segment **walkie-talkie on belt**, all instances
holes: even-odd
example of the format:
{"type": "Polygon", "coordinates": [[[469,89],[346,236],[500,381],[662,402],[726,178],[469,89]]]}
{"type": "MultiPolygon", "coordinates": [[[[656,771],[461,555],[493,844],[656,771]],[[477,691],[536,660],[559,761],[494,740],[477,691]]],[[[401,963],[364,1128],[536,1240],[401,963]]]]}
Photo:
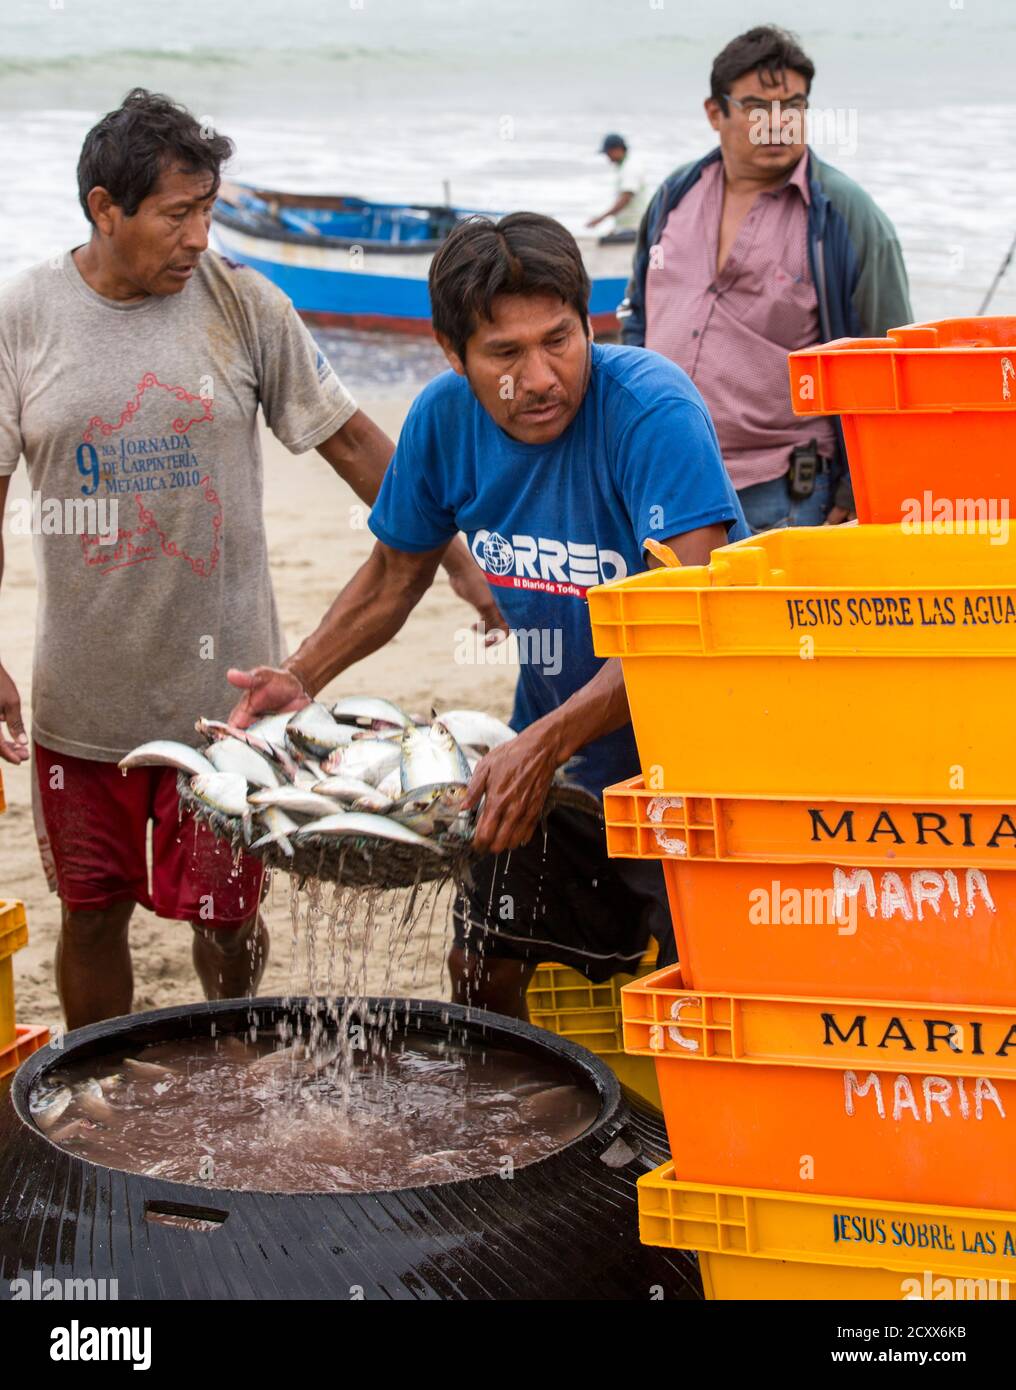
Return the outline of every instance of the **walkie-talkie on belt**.
{"type": "Polygon", "coordinates": [[[791,451],[788,481],[790,496],[797,500],[807,499],[813,492],[816,478],[821,462],[816,439],[812,439],[805,445],[797,446],[791,451]]]}

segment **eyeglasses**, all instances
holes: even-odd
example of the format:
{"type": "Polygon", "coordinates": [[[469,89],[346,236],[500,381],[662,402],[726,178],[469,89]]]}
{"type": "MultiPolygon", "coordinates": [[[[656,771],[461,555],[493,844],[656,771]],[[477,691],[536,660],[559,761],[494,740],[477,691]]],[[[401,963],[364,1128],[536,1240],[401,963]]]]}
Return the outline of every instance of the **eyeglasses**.
{"type": "Polygon", "coordinates": [[[803,113],[808,109],[809,103],[807,97],[793,97],[787,100],[777,100],[773,102],[752,98],[742,100],[725,93],[725,99],[751,119],[763,112],[772,120],[779,119],[785,112],[803,113]]]}

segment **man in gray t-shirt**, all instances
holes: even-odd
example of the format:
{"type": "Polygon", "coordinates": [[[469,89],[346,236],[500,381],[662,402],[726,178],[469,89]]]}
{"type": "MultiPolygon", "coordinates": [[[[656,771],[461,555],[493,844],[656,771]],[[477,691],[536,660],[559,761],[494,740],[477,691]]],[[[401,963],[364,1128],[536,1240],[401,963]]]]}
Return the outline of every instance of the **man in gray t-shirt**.
{"type": "MultiPolygon", "coordinates": [[[[365,501],[372,502],[394,447],[346,392],[285,296],[258,273],[207,251],[208,229],[222,162],[233,147],[166,99],[139,90],[89,132],[79,163],[79,192],[91,229],[90,242],[0,288],[0,518],[19,455],[26,458],[33,497],[40,598],[33,681],[34,794],[44,860],[64,904],[57,982],[70,1026],[129,1011],[132,991],[127,929],[134,902],[195,926],[195,963],[208,998],[252,993],[263,971],[268,939],[257,912],[262,872],[254,860],[240,866],[201,828],[178,821],[173,772],[141,768],[122,778],[114,764],[131,748],[154,737],[196,742],[195,717],[225,717],[233,702],[226,669],[278,664],[284,653],[267,557],[257,410],[293,454],[316,448],[365,501]],[[152,821],[151,888],[144,839],[152,821]],[[65,522],[87,516],[91,534],[65,522]]],[[[0,756],[17,763],[31,756],[14,683],[0,666],[0,756]]],[[[498,620],[478,572],[458,541],[445,558],[457,592],[473,601],[489,624],[498,620]]]]}

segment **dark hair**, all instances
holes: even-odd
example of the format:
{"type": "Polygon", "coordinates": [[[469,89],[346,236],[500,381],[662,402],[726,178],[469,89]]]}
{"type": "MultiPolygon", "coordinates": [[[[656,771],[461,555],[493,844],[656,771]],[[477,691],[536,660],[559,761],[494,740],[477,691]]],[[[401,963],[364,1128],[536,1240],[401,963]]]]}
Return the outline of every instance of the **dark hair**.
{"type": "Polygon", "coordinates": [[[753,28],[731,41],[714,60],[711,75],[711,95],[719,104],[725,116],[729,114],[726,95],[734,81],[750,72],[758,71],[762,85],[777,85],[788,68],[805,78],[808,92],[815,74],[814,64],[803,51],[795,35],[774,25],[765,25],[753,28]]]}
{"type": "Polygon", "coordinates": [[[515,212],[497,222],[487,217],[475,216],[458,225],[437,252],[430,267],[429,280],[433,329],[448,338],[456,354],[464,361],[467,342],[480,319],[492,320],[491,303],[497,294],[554,294],[575,309],[587,331],[590,283],[578,245],[570,232],[553,218],[530,212],[515,212]]]}
{"type": "Polygon", "coordinates": [[[80,203],[89,222],[93,221],[86,201],[92,188],[104,187],[127,216],[133,216],[154,187],[167,166],[178,165],[187,173],[211,172],[217,190],[221,164],[233,154],[233,142],[200,124],[190,112],[166,96],[137,87],[128,93],[119,108],[106,114],[86,135],[79,159],[77,172],[80,203]]]}

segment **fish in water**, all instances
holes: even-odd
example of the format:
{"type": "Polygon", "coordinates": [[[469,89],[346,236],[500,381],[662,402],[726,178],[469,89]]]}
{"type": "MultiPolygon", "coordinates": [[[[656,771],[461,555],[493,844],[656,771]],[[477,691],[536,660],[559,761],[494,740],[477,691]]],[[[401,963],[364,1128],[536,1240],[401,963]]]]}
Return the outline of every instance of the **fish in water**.
{"type": "MultiPolygon", "coordinates": [[[[577,1085],[558,1085],[537,1092],[524,1098],[519,1104],[519,1110],[526,1120],[535,1124],[545,1123],[552,1120],[559,1122],[566,1117],[573,1115],[580,1117],[584,1115],[585,1094],[577,1085]]],[[[588,1127],[589,1120],[587,1116],[582,1119],[580,1132],[588,1127]]]]}
{"type": "Polygon", "coordinates": [[[404,792],[425,786],[455,782],[468,783],[471,774],[468,763],[455,739],[439,720],[435,720],[428,729],[413,727],[406,730],[401,741],[401,785],[404,792]]]}
{"type": "Polygon", "coordinates": [[[124,1058],[124,1065],[132,1075],[142,1080],[161,1081],[173,1078],[178,1074],[171,1068],[157,1063],[131,1058],[124,1058]]]}
{"type": "Polygon", "coordinates": [[[182,743],[169,740],[157,740],[140,745],[120,760],[118,767],[125,773],[130,769],[149,766],[165,766],[188,772],[193,776],[210,774],[215,771],[214,766],[203,753],[182,743]]]}
{"type": "MultiPolygon", "coordinates": [[[[148,1173],[175,1183],[206,1185],[194,1157],[214,1153],[216,1186],[231,1190],[293,1193],[347,1191],[378,1194],[434,1182],[460,1181],[500,1171],[505,1152],[513,1155],[517,1168],[546,1156],[596,1120],[600,1107],[594,1087],[582,1086],[582,1107],[570,1099],[582,1077],[553,1058],[485,1044],[480,1037],[458,1042],[434,1019],[435,1034],[408,1018],[389,1032],[390,1006],[357,1010],[355,1020],[369,1030],[371,1041],[362,1049],[348,1031],[353,1015],[330,1027],[323,1012],[311,1017],[295,1010],[276,1036],[265,1037],[260,1026],[237,1033],[203,1030],[129,1054],[129,1061],[154,1064],[155,1076],[139,1075],[117,1051],[115,1065],[128,1082],[110,1098],[110,1107],[89,1118],[74,1100],[46,1134],[101,1171],[148,1173]],[[550,1113],[533,1122],[520,1111],[516,1086],[528,1083],[550,1101],[550,1113]],[[174,1075],[159,1080],[158,1066],[168,1067],[174,1075]]],[[[59,1085],[63,1072],[48,1072],[37,1089],[41,1093],[59,1085]]],[[[99,1077],[111,1066],[98,1055],[91,1060],[99,1077]]]]}
{"type": "Polygon", "coordinates": [[[338,808],[338,804],[334,799],[322,795],[308,788],[288,785],[252,793],[249,798],[249,804],[260,812],[263,808],[275,806],[290,814],[298,814],[320,817],[335,812],[338,808]]]}
{"type": "Polygon", "coordinates": [[[29,1104],[30,1112],[42,1131],[50,1131],[67,1109],[73,1098],[73,1093],[69,1087],[61,1085],[43,1094],[32,1093],[29,1104]]]}
{"type": "Polygon", "coordinates": [[[303,825],[295,834],[298,840],[313,836],[336,838],[348,836],[361,837],[370,837],[398,842],[427,849],[436,854],[444,853],[440,847],[413,830],[385,816],[362,812],[340,812],[303,825]]]}
{"type": "Polygon", "coordinates": [[[366,696],[349,696],[341,699],[331,706],[331,714],[336,720],[373,728],[398,727],[403,729],[412,725],[412,720],[402,710],[386,699],[366,696]]]}
{"type": "Polygon", "coordinates": [[[108,1124],[116,1120],[116,1111],[106,1098],[100,1085],[94,1078],[76,1084],[73,1088],[73,1097],[78,1110],[88,1119],[104,1124],[108,1124]]]}
{"type": "Polygon", "coordinates": [[[451,828],[461,813],[461,804],[468,790],[464,783],[446,783],[420,787],[405,793],[393,803],[387,814],[393,819],[423,835],[438,834],[451,828]]]}
{"type": "Polygon", "coordinates": [[[274,787],[280,785],[280,777],[266,757],[247,743],[234,738],[224,738],[216,741],[208,747],[207,758],[217,771],[237,773],[243,776],[247,782],[257,787],[274,787]]]}
{"type": "Polygon", "coordinates": [[[351,726],[337,722],[326,707],[318,702],[312,702],[291,716],[286,727],[287,743],[301,754],[320,759],[328,757],[338,749],[351,742],[355,731],[351,726]]]}
{"type": "MultiPolygon", "coordinates": [[[[230,817],[241,818],[249,816],[250,810],[247,801],[247,781],[241,774],[232,772],[214,772],[193,777],[190,782],[191,789],[198,800],[213,810],[230,817]]],[[[270,794],[282,789],[271,789],[270,794]]]]}
{"type": "Polygon", "coordinates": [[[480,711],[463,709],[444,712],[439,716],[435,713],[434,717],[441,721],[460,745],[466,744],[481,751],[485,752],[516,737],[515,731],[501,721],[490,715],[480,711]]]}
{"type": "Polygon", "coordinates": [[[76,1119],[51,1131],[49,1137],[55,1143],[62,1143],[70,1139],[78,1138],[82,1135],[90,1132],[92,1128],[87,1120],[81,1119],[76,1119]]]}
{"type": "Polygon", "coordinates": [[[336,773],[346,776],[356,777],[372,786],[376,786],[389,772],[399,767],[401,754],[399,741],[370,738],[353,742],[338,755],[328,759],[324,765],[324,771],[329,774],[336,773]]]}
{"type": "Polygon", "coordinates": [[[313,1047],[301,1039],[285,1047],[261,1056],[250,1064],[248,1071],[256,1075],[274,1075],[282,1073],[306,1077],[312,1077],[333,1063],[339,1055],[341,1049],[332,1043],[325,1047],[313,1047]]]}

